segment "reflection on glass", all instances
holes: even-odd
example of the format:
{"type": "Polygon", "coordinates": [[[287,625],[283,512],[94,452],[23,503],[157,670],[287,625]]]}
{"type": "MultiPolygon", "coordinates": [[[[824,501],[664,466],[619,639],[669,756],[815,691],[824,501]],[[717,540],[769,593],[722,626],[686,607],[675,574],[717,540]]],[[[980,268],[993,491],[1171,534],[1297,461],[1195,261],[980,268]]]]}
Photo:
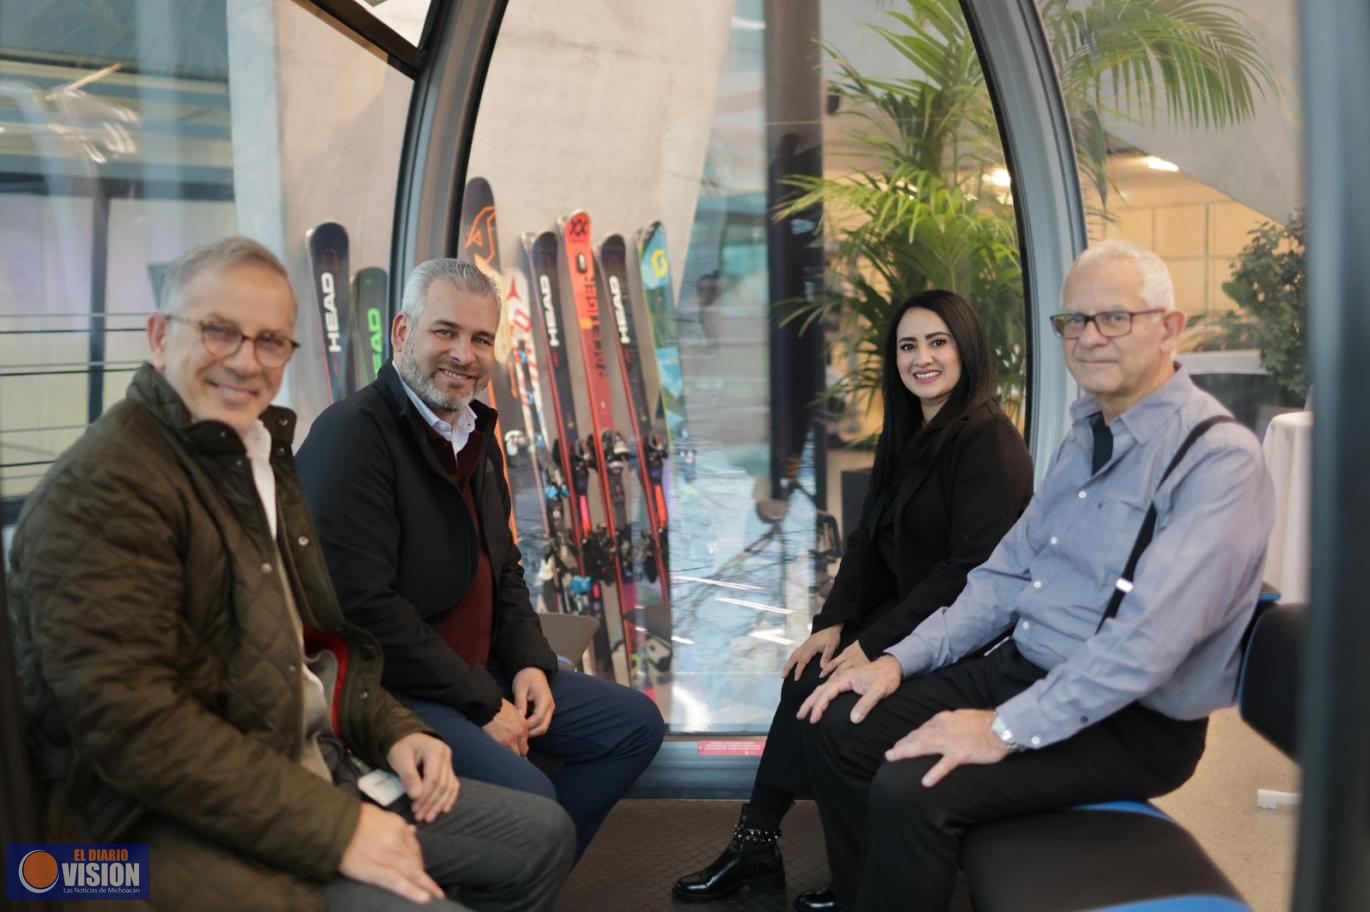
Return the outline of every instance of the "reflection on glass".
{"type": "Polygon", "coordinates": [[[131,371],[145,357],[142,320],[153,297],[158,265],[173,257],[186,239],[205,240],[231,232],[235,225],[224,2],[178,4],[163,15],[146,15],[130,2],[98,4],[59,2],[0,4],[0,196],[6,217],[0,222],[0,388],[0,476],[5,492],[5,525],[13,522],[23,498],[50,464],[108,404],[121,397],[131,371]]]}
{"type": "Polygon", "coordinates": [[[1179,355],[1200,385],[1217,395],[1243,422],[1260,431],[1275,413],[1302,405],[1306,394],[1301,208],[1295,10],[1293,0],[1254,0],[1248,4],[1135,2],[1040,0],[1039,5],[1071,119],[1092,239],[1124,238],[1156,251],[1166,261],[1175,283],[1177,303],[1190,317],[1179,355]]]}
{"type": "MultiPolygon", "coordinates": [[[[596,246],[611,234],[657,240],[672,307],[648,305],[660,289],[646,265],[624,301],[657,350],[643,353],[651,427],[671,440],[664,471],[670,580],[660,603],[639,579],[626,614],[606,569],[600,582],[613,675],[653,694],[674,731],[763,731],[773,713],[784,662],[805,636],[838,564],[841,528],[856,521],[878,422],[879,333],[896,303],[930,286],[958,290],[978,308],[991,332],[1006,407],[1021,419],[1025,384],[1024,306],[1011,189],[984,80],[960,8],[850,4],[739,2],[686,10],[657,6],[649,23],[627,2],[568,9],[549,0],[521,0],[508,6],[484,91],[467,177],[488,180],[497,205],[501,262],[512,262],[521,238],[549,231],[576,209],[593,219],[596,246]],[[951,108],[937,125],[908,116],[919,104],[951,108]],[[687,414],[688,458],[677,443],[674,421],[687,414]],[[624,616],[643,618],[636,643],[620,622],[624,616]]],[[[543,545],[542,579],[566,578],[544,610],[580,609],[564,597],[594,545],[587,536],[566,558],[543,545]]],[[[625,486],[633,569],[646,568],[643,531],[651,517],[635,474],[625,486]]],[[[577,380],[569,392],[578,417],[591,407],[582,368],[586,347],[563,327],[559,333],[577,380]]],[[[631,427],[613,339],[605,335],[616,431],[631,427]]],[[[575,313],[567,282],[584,273],[582,263],[562,250],[558,294],[563,313],[575,313]]],[[[552,353],[539,341],[541,413],[553,402],[552,353]]],[[[519,529],[526,543],[544,535],[547,519],[531,509],[519,529]]],[[[588,526],[608,526],[591,473],[588,526]]],[[[546,334],[545,307],[531,308],[538,339],[546,334]]],[[[586,667],[604,674],[605,660],[593,649],[586,667]]],[[[575,442],[547,440],[548,452],[575,442]]]]}
{"type": "Polygon", "coordinates": [[[313,294],[305,241],[310,230],[336,220],[350,235],[352,273],[333,277],[335,303],[353,298],[356,316],[347,315],[358,367],[374,372],[387,317],[383,265],[388,263],[396,180],[411,80],[300,3],[278,2],[238,4],[231,15],[227,0],[151,4],[131,0],[0,2],[0,317],[0,466],[5,527],[13,525],[24,498],[54,459],[125,390],[130,374],[147,355],[145,327],[164,265],[195,245],[243,230],[272,248],[290,268],[300,307],[295,335],[307,350],[292,362],[281,400],[301,412],[301,432],[328,401],[320,296],[313,294]]]}
{"type": "Polygon", "coordinates": [[[357,5],[406,39],[411,45],[418,46],[423,35],[423,30],[433,4],[433,0],[357,0],[357,5]]]}

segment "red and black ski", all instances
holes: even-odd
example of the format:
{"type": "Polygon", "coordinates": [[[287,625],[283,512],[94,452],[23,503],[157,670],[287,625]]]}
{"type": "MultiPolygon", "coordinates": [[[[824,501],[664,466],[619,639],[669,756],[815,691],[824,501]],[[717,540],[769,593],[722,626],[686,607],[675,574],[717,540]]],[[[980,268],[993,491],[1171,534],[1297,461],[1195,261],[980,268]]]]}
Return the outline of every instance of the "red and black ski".
{"type": "Polygon", "coordinates": [[[349,241],[345,228],[338,223],[326,222],[307,232],[308,257],[312,276],[312,286],[321,319],[325,373],[328,381],[330,401],[339,401],[350,392],[353,359],[354,355],[350,338],[353,313],[350,302],[349,241]]]}
{"type": "Polygon", "coordinates": [[[589,215],[579,210],[561,221],[572,294],[576,305],[583,366],[585,372],[593,431],[587,447],[598,475],[605,508],[607,533],[613,544],[613,571],[619,594],[624,646],[631,686],[650,691],[643,651],[646,632],[635,572],[632,525],[628,516],[625,480],[631,453],[622,434],[614,428],[612,396],[601,322],[601,302],[598,289],[596,260],[589,215]]]}
{"type": "Polygon", "coordinates": [[[531,267],[531,278],[542,318],[538,325],[545,363],[551,375],[549,416],[556,436],[546,463],[544,501],[548,527],[554,529],[548,553],[561,592],[575,611],[601,619],[593,642],[596,673],[610,680],[615,680],[603,583],[612,577],[612,547],[607,531],[594,529],[589,496],[589,461],[581,440],[574,402],[572,370],[566,345],[559,276],[560,245],[556,235],[549,231],[525,239],[531,267]]]}

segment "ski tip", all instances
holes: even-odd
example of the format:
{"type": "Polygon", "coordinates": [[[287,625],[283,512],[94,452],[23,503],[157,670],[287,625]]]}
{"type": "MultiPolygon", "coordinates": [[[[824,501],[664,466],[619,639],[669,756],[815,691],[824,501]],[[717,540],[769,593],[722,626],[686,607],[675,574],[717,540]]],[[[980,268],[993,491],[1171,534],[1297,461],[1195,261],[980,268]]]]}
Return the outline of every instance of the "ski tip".
{"type": "Polygon", "coordinates": [[[558,220],[558,227],[564,231],[574,223],[583,223],[587,226],[590,222],[590,216],[585,210],[577,208],[558,220]]]}
{"type": "Polygon", "coordinates": [[[593,231],[590,216],[582,210],[576,210],[566,217],[563,228],[568,248],[578,247],[583,243],[588,253],[577,253],[577,260],[574,264],[581,274],[590,274],[594,271],[592,237],[593,231]]]}
{"type": "Polygon", "coordinates": [[[656,220],[649,223],[637,232],[639,242],[641,246],[645,246],[660,234],[664,239],[664,226],[661,221],[656,220]]]}
{"type": "Polygon", "coordinates": [[[340,232],[345,238],[347,234],[346,228],[340,222],[321,222],[306,231],[306,240],[312,239],[317,233],[340,232]]]}

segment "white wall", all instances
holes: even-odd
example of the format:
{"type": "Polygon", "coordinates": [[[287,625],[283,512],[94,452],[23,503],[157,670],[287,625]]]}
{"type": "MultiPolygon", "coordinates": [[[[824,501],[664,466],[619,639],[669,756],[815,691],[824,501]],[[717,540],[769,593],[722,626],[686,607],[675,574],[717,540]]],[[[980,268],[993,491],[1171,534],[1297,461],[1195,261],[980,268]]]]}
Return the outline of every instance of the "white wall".
{"type": "Polygon", "coordinates": [[[239,230],[263,241],[283,258],[301,306],[296,336],[304,346],[293,361],[279,400],[301,413],[296,443],[302,442],[314,417],[329,403],[322,358],[322,333],[307,260],[305,232],[321,223],[334,220],[349,230],[351,271],[372,265],[388,268],[399,165],[412,81],[306,6],[287,0],[229,0],[230,84],[233,119],[235,190],[239,230]]]}
{"type": "Polygon", "coordinates": [[[669,0],[566,3],[561,0],[512,0],[504,17],[481,103],[468,174],[489,179],[497,202],[503,260],[511,263],[520,232],[544,230],[575,208],[585,208],[592,218],[597,239],[616,231],[630,238],[635,230],[656,219],[666,223],[672,263],[683,265],[699,193],[733,9],[731,0],[669,0]]]}

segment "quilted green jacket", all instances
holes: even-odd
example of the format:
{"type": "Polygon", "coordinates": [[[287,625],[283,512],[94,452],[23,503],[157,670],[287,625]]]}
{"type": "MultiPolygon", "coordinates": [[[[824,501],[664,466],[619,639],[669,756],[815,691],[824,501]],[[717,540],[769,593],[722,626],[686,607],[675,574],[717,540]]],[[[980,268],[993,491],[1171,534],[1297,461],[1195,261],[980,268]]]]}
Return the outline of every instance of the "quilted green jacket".
{"type": "Polygon", "coordinates": [[[358,798],[310,773],[298,763],[303,728],[298,646],[281,583],[282,572],[290,580],[312,650],[327,646],[338,655],[340,670],[332,723],[350,751],[379,767],[395,740],[426,727],[380,687],[381,650],[371,636],[343,620],[299,485],[290,448],[294,413],[273,406],[262,417],[273,438],[272,462],[278,482],[279,560],[241,440],[221,422],[192,422],[176,392],[146,363],[135,375],[125,400],[112,407],[57,461],[26,503],[13,539],[9,583],[28,742],[45,794],[47,836],[53,841],[95,840],[151,843],[153,905],[159,909],[322,910],[321,881],[333,878],[360,816],[358,798]]]}

